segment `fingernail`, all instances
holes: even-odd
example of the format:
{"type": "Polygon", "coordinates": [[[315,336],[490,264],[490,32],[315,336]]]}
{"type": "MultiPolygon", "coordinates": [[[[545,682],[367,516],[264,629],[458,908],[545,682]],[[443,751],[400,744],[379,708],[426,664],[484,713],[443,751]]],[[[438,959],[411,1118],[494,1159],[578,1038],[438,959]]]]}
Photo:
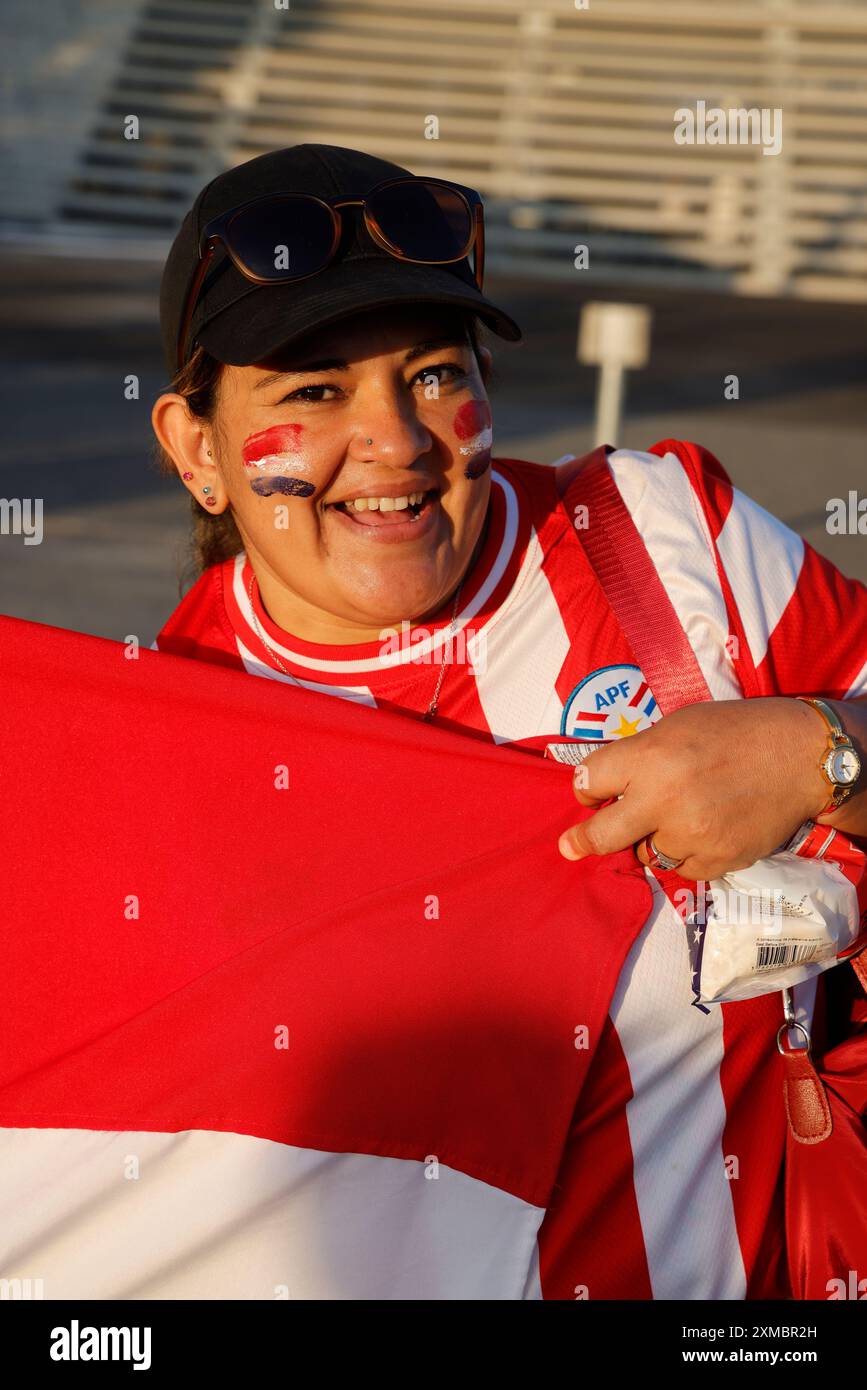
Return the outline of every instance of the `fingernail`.
{"type": "Polygon", "coordinates": [[[558,843],[558,846],[561,854],[569,860],[579,860],[582,856],[582,852],[575,847],[573,841],[566,835],[562,835],[558,843]]]}

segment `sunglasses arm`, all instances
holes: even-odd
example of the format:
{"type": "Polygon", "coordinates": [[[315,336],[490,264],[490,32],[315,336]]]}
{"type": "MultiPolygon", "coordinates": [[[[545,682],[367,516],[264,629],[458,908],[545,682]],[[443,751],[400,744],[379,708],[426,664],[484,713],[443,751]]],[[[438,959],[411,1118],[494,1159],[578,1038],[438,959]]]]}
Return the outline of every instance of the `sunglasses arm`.
{"type": "Polygon", "coordinates": [[[206,254],[200,257],[199,265],[185,302],[185,309],[179,335],[177,347],[177,371],[184,365],[184,350],[190,325],[204,278],[212,259],[217,243],[217,237],[210,240],[206,254]]]}
{"type": "Polygon", "coordinates": [[[485,252],[484,214],[483,208],[480,203],[475,209],[475,220],[476,228],[475,232],[473,269],[479,290],[483,289],[485,252]]]}

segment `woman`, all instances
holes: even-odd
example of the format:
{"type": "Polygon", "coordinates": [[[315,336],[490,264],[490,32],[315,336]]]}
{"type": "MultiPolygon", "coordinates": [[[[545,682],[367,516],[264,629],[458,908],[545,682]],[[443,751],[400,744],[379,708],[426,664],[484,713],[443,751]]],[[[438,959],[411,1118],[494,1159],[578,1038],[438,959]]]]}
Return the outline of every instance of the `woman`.
{"type": "MultiPolygon", "coordinates": [[[[169,255],[161,295],[161,322],[174,387],[155,402],[152,418],[163,459],[191,493],[197,582],[165,624],[155,647],[409,715],[500,744],[577,735],[593,747],[575,791],[585,807],[611,802],[562,837],[561,853],[572,860],[635,848],[642,863],[678,869],[683,880],[711,879],[770,854],[809,818],[867,838],[867,802],[857,758],[867,734],[867,594],[731,485],[712,456],[672,443],[649,454],[612,452],[608,464],[661,576],[715,700],[661,719],[653,695],[587,563],[573,520],[568,477],[560,495],[550,468],[492,457],[492,422],[485,389],[493,361],[475,321],[514,341],[520,332],[481,292],[482,228],[479,198],[354,151],[312,144],[268,154],[219,176],[198,197],[169,255]],[[845,757],[822,771],[829,735],[824,717],[798,695],[824,696],[852,744],[845,757]],[[732,658],[752,661],[764,699],[742,701],[732,658]]],[[[562,1190],[538,1232],[539,1273],[526,1272],[529,1297],[775,1297],[785,1291],[777,1199],[783,1132],[757,1134],[756,1123],[778,1095],[772,1052],[780,1001],[770,996],[700,1014],[691,1008],[683,926],[656,885],[653,910],[624,968],[562,1158],[562,1190]]],[[[816,980],[799,990],[799,1018],[809,1022],[816,980]]]]}

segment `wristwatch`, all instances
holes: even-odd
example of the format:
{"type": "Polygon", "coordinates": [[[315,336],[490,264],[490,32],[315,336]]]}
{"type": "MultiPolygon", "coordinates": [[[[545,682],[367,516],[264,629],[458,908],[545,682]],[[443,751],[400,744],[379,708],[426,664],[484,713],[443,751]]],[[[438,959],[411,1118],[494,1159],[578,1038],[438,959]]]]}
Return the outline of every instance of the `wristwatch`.
{"type": "Polygon", "coordinates": [[[827,749],[819,764],[820,770],[832,789],[831,800],[818,815],[836,809],[851,795],[862,769],[860,757],[832,707],[824,700],[811,697],[798,696],[797,698],[812,706],[823,718],[828,726],[829,738],[827,749]]]}

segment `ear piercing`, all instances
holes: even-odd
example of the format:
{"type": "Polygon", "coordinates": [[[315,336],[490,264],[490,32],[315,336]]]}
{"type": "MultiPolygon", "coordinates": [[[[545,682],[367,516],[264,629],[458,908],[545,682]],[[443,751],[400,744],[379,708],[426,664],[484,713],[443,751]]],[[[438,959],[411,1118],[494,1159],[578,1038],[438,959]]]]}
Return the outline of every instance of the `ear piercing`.
{"type": "Polygon", "coordinates": [[[372,443],[372,439],[367,437],[366,441],[366,445],[370,446],[372,443]]]}
{"type": "MultiPolygon", "coordinates": [[[[216,498],[209,496],[212,490],[210,486],[206,486],[201,490],[206,497],[206,505],[212,507],[216,505],[216,498]]],[[[185,481],[192,479],[194,475],[191,471],[185,471],[182,476],[185,481]]],[[[207,453],[210,458],[211,450],[208,450],[207,453]]]]}

